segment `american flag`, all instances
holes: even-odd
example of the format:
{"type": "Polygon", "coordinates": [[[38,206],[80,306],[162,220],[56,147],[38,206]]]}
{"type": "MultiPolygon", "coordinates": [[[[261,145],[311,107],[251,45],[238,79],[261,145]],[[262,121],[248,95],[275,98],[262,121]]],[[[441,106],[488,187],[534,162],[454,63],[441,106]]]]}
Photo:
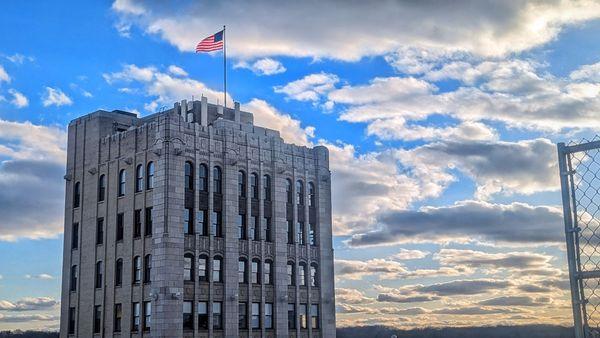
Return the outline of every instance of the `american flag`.
{"type": "Polygon", "coordinates": [[[196,53],[203,52],[209,52],[219,50],[223,48],[223,35],[224,31],[222,30],[204,39],[197,44],[196,49],[196,53]]]}

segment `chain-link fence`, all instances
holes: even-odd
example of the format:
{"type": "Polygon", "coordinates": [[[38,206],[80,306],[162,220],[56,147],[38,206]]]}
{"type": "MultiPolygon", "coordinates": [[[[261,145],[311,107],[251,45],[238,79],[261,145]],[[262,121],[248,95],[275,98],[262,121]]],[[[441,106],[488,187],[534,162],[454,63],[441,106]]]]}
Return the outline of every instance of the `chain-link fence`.
{"type": "Polygon", "coordinates": [[[567,145],[559,142],[558,147],[559,166],[561,183],[569,271],[575,331],[575,338],[600,338],[600,139],[594,139],[567,145]]]}

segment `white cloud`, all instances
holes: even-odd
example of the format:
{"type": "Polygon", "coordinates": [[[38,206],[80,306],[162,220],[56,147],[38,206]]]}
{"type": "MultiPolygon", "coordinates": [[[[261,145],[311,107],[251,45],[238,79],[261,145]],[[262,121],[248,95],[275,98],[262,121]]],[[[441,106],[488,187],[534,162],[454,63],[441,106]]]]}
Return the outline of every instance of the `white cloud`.
{"type": "Polygon", "coordinates": [[[8,91],[13,97],[10,102],[16,107],[19,108],[27,107],[29,103],[29,101],[26,96],[19,92],[14,89],[9,89],[9,91],[8,91]]]}
{"type": "Polygon", "coordinates": [[[426,257],[430,255],[430,252],[419,250],[412,250],[401,248],[398,253],[397,253],[390,257],[391,259],[398,260],[412,260],[421,259],[426,257]]]}
{"type": "Polygon", "coordinates": [[[389,280],[413,278],[427,278],[445,276],[458,276],[468,274],[472,272],[467,266],[456,267],[441,267],[437,269],[420,269],[410,270],[401,263],[396,261],[376,258],[363,261],[355,260],[345,260],[335,259],[335,272],[336,278],[347,280],[359,280],[371,276],[376,276],[380,279],[385,280],[389,280]]]}
{"type": "Polygon", "coordinates": [[[65,105],[72,105],[73,101],[59,88],[45,87],[46,93],[42,97],[43,102],[43,106],[46,107],[53,105],[57,106],[57,107],[65,105]]]}
{"type": "Polygon", "coordinates": [[[44,310],[55,307],[59,304],[55,299],[48,297],[26,297],[15,302],[12,302],[4,300],[0,300],[0,310],[9,311],[31,311],[44,310]]]}
{"type": "Polygon", "coordinates": [[[187,77],[188,75],[188,73],[183,69],[182,68],[175,65],[170,65],[168,68],[169,73],[176,76],[187,77]]]}
{"type": "Polygon", "coordinates": [[[209,35],[228,18],[228,53],[234,57],[244,59],[281,55],[349,60],[357,60],[364,56],[381,55],[406,46],[418,48],[434,48],[451,51],[466,51],[481,55],[496,56],[527,50],[544,44],[555,39],[566,26],[582,23],[600,17],[600,5],[593,0],[575,2],[565,1],[544,2],[540,1],[499,2],[495,1],[461,1],[449,3],[407,2],[388,2],[375,6],[368,2],[339,2],[335,1],[278,3],[275,7],[271,1],[261,1],[249,3],[231,2],[200,3],[192,2],[176,10],[156,3],[131,0],[118,0],[113,3],[113,9],[122,21],[138,25],[148,33],[155,34],[184,51],[193,51],[199,37],[209,35]],[[311,18],[308,26],[299,18],[311,18]]]}
{"type": "Polygon", "coordinates": [[[243,68],[248,69],[258,75],[273,75],[285,72],[286,70],[282,63],[278,61],[271,58],[263,58],[251,63],[245,61],[241,61],[234,66],[234,68],[243,68]]]}
{"type": "Polygon", "coordinates": [[[20,65],[24,63],[26,61],[32,62],[36,59],[35,58],[31,56],[27,56],[19,53],[14,53],[16,54],[6,56],[6,59],[15,64],[19,64],[20,65]]]}
{"type": "Polygon", "coordinates": [[[595,82],[600,82],[600,62],[594,64],[584,65],[580,67],[574,71],[570,73],[569,77],[574,80],[579,80],[595,82]]]}
{"type": "Polygon", "coordinates": [[[274,92],[284,94],[289,98],[301,101],[318,101],[322,95],[334,89],[335,84],[339,81],[338,77],[336,75],[322,72],[320,73],[307,75],[301,79],[289,83],[283,86],[278,86],[274,87],[274,92]]]}
{"type": "Polygon", "coordinates": [[[3,82],[7,82],[8,84],[11,80],[10,76],[8,74],[5,70],[1,64],[0,66],[0,84],[3,82]]]}
{"type": "Polygon", "coordinates": [[[497,140],[499,137],[496,130],[482,123],[466,121],[453,126],[440,127],[432,126],[424,126],[416,124],[407,124],[403,118],[397,118],[381,119],[371,122],[367,127],[367,135],[373,135],[383,140],[393,140],[397,139],[409,141],[418,140],[459,140],[466,141],[470,140],[477,141],[488,141],[497,140]]]}
{"type": "Polygon", "coordinates": [[[555,270],[550,264],[554,256],[530,252],[511,252],[491,253],[479,251],[463,249],[446,249],[444,248],[434,255],[434,259],[444,266],[461,267],[475,269],[485,269],[492,273],[496,273],[500,269],[513,271],[518,270],[547,269],[555,270]]]}
{"type": "Polygon", "coordinates": [[[34,275],[30,275],[30,274],[25,275],[25,279],[32,279],[47,280],[51,280],[55,278],[51,275],[45,273],[41,273],[41,274],[34,275]]]}

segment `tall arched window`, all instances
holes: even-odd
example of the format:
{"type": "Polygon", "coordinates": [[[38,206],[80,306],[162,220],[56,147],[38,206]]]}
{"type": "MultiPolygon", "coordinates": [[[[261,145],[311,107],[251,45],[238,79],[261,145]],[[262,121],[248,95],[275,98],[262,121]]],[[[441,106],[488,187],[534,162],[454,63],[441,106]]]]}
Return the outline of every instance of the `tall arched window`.
{"type": "Polygon", "coordinates": [[[260,276],[260,260],[258,259],[253,259],[251,265],[251,270],[252,268],[251,275],[251,282],[254,284],[260,284],[261,279],[260,276]]]}
{"type": "Polygon", "coordinates": [[[219,256],[215,256],[213,260],[212,273],[212,278],[213,282],[222,282],[222,258],[219,256]]]}
{"type": "Polygon", "coordinates": [[[103,174],[99,176],[98,183],[98,201],[104,201],[105,197],[106,189],[106,179],[104,174],[103,174]]]}
{"type": "Polygon", "coordinates": [[[135,188],[135,192],[141,192],[143,189],[143,173],[144,169],[142,164],[138,164],[136,168],[136,175],[135,188]]]}
{"type": "Polygon", "coordinates": [[[120,258],[116,260],[115,267],[115,286],[120,286],[122,285],[123,275],[123,260],[120,258]]]}
{"type": "Polygon", "coordinates": [[[309,202],[309,206],[314,208],[315,204],[315,187],[313,183],[314,182],[309,182],[308,185],[309,202]]]}
{"type": "Polygon", "coordinates": [[[263,179],[262,183],[263,185],[263,196],[264,200],[269,201],[271,200],[271,189],[270,176],[265,174],[264,176],[263,174],[263,179]]]}
{"type": "Polygon", "coordinates": [[[122,169],[119,173],[119,181],[118,194],[119,196],[123,196],[125,194],[126,184],[126,173],[125,169],[122,169]]]}
{"type": "Polygon", "coordinates": [[[246,175],[244,171],[240,170],[238,173],[238,196],[244,198],[246,197],[246,175]]]}
{"type": "Polygon", "coordinates": [[[272,261],[268,260],[267,259],[264,263],[263,274],[263,280],[264,284],[272,284],[272,261]]]}
{"type": "Polygon", "coordinates": [[[151,279],[152,259],[150,254],[149,254],[145,256],[144,261],[144,273],[143,277],[144,283],[148,283],[152,280],[151,279]]]}
{"type": "Polygon", "coordinates": [[[256,173],[252,173],[250,177],[250,188],[252,196],[252,198],[257,199],[258,199],[258,176],[256,173]]]}
{"type": "Polygon", "coordinates": [[[184,168],[185,174],[185,188],[188,190],[194,190],[194,179],[193,181],[194,174],[193,165],[191,162],[187,161],[185,164],[184,168]]]}
{"type": "Polygon", "coordinates": [[[312,263],[310,266],[310,284],[313,288],[314,287],[318,286],[318,267],[316,263],[312,263]]]}
{"type": "Polygon", "coordinates": [[[74,208],[78,208],[80,205],[81,193],[80,182],[76,182],[74,186],[73,193],[73,206],[74,208]]]}
{"type": "Polygon", "coordinates": [[[200,164],[199,169],[199,190],[202,191],[206,192],[208,189],[208,170],[206,165],[204,164],[200,164]]]}
{"type": "Polygon", "coordinates": [[[134,266],[133,273],[133,283],[136,284],[141,282],[142,278],[142,261],[140,256],[135,256],[133,262],[133,268],[134,266]]]}
{"type": "Polygon", "coordinates": [[[222,172],[220,167],[216,165],[213,169],[213,193],[220,194],[222,194],[222,172]]]}
{"type": "Polygon", "coordinates": [[[154,162],[150,162],[147,164],[146,173],[146,188],[147,190],[155,188],[154,187],[154,179],[155,167],[154,162]]]}
{"type": "Polygon", "coordinates": [[[288,261],[287,264],[287,277],[288,285],[292,286],[295,285],[295,269],[294,262],[290,261],[288,261]]]}
{"type": "Polygon", "coordinates": [[[184,274],[183,272],[184,277],[184,281],[193,281],[193,266],[194,256],[190,253],[186,253],[184,256],[184,274]]]}
{"type": "Polygon", "coordinates": [[[239,283],[247,283],[247,260],[244,258],[239,258],[238,265],[238,279],[239,283]]]}
{"type": "Polygon", "coordinates": [[[301,180],[297,180],[296,185],[296,197],[297,195],[296,201],[297,205],[304,205],[304,185],[302,181],[301,180]]]}
{"type": "Polygon", "coordinates": [[[208,281],[208,257],[205,255],[200,255],[198,259],[198,275],[199,281],[208,281]]]}
{"type": "Polygon", "coordinates": [[[288,205],[293,203],[293,195],[292,186],[292,182],[290,179],[286,179],[286,197],[288,205]]]}
{"type": "Polygon", "coordinates": [[[302,262],[302,263],[299,264],[299,285],[301,286],[305,286],[307,285],[306,280],[306,268],[307,268],[306,264],[302,262]]]}

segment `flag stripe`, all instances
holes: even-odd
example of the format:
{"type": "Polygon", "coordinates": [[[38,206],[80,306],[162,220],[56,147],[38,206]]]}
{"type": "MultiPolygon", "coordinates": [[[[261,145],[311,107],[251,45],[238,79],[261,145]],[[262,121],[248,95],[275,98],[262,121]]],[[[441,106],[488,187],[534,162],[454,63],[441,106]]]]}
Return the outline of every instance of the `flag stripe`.
{"type": "Polygon", "coordinates": [[[196,52],[208,52],[215,51],[219,50],[223,48],[223,31],[220,31],[204,39],[197,44],[196,48],[196,52]]]}

